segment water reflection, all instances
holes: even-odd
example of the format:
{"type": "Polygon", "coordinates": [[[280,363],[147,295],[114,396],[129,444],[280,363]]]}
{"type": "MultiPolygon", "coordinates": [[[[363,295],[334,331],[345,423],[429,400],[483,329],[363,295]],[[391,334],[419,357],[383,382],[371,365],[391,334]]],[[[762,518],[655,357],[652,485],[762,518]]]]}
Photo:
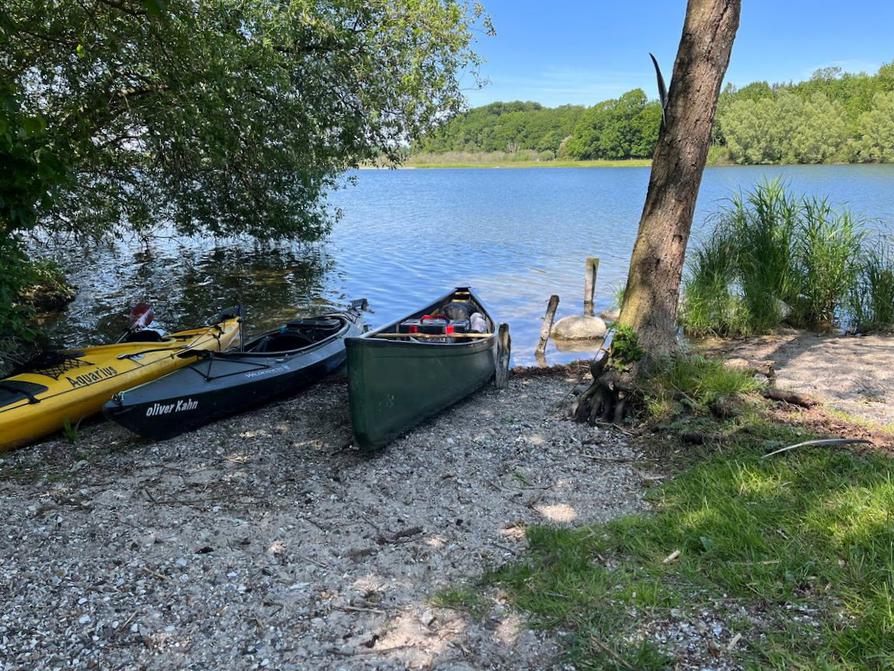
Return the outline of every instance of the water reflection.
{"type": "Polygon", "coordinates": [[[104,341],[117,336],[126,326],[130,307],[141,300],[153,304],[158,323],[169,330],[203,323],[224,307],[241,304],[250,330],[261,330],[304,313],[331,308],[334,304],[326,293],[326,280],[334,265],[322,246],[263,245],[234,241],[215,244],[206,249],[197,244],[173,244],[162,240],[134,251],[122,245],[100,247],[73,258],[71,252],[57,251],[57,256],[70,271],[70,277],[79,288],[78,297],[68,310],[51,328],[51,337],[58,342],[104,341]]]}

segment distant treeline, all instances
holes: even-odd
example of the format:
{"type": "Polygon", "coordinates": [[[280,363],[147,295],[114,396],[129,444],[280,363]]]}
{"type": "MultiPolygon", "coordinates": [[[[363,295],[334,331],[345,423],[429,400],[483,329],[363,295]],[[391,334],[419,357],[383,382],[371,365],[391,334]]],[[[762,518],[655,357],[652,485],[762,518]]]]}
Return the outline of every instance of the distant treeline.
{"type": "MultiPolygon", "coordinates": [[[[728,84],[720,96],[712,141],[711,161],[747,164],[847,162],[894,162],[894,63],[888,63],[874,75],[845,73],[839,68],[818,69],[808,81],[784,84],[753,83],[740,89],[728,84]]],[[[568,105],[550,109],[533,102],[500,102],[472,109],[448,121],[438,131],[413,145],[413,154],[426,154],[500,152],[507,154],[521,152],[539,159],[614,160],[651,157],[657,137],[661,114],[658,101],[650,100],[641,89],[633,89],[617,99],[604,101],[590,107],[568,105]]]]}
{"type": "Polygon", "coordinates": [[[419,143],[418,151],[432,153],[463,152],[503,152],[512,153],[522,151],[542,152],[544,159],[554,159],[564,138],[571,136],[586,108],[582,106],[567,105],[555,108],[546,108],[536,102],[512,102],[497,102],[481,107],[474,108],[452,119],[436,132],[419,143]]]}

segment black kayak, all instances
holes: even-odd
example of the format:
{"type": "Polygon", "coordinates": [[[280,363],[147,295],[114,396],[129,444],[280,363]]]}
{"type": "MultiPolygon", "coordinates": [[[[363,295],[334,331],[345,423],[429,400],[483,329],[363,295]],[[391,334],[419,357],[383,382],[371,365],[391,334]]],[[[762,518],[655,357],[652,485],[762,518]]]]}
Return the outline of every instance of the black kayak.
{"type": "Polygon", "coordinates": [[[219,419],[294,393],[332,373],[344,364],[346,358],[345,337],[360,336],[365,330],[360,316],[366,300],[353,301],[349,310],[289,322],[248,342],[242,349],[209,354],[197,362],[158,379],[116,394],[103,408],[106,416],[141,436],[154,439],[166,439],[219,419]]]}

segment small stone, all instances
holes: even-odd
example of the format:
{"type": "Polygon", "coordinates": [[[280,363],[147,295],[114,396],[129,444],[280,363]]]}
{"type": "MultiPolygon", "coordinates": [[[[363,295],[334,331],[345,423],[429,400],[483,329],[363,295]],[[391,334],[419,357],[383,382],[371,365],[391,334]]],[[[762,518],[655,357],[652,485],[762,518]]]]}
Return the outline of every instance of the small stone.
{"type": "Polygon", "coordinates": [[[91,616],[86,614],[81,616],[78,620],[79,624],[85,624],[89,623],[91,620],[91,616]]]}

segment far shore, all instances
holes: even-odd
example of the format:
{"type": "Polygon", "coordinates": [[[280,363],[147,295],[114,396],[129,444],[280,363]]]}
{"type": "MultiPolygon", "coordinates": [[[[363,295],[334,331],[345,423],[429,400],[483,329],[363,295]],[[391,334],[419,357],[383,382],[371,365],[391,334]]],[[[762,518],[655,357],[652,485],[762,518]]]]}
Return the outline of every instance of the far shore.
{"type": "MultiPolygon", "coordinates": [[[[360,169],[470,169],[501,168],[636,168],[651,167],[651,159],[601,160],[568,160],[564,159],[536,160],[519,160],[492,158],[485,155],[480,158],[453,158],[448,156],[443,159],[435,155],[425,155],[421,157],[410,157],[399,165],[382,164],[378,163],[360,166],[360,169]]],[[[830,162],[819,164],[799,164],[795,163],[777,164],[761,164],[762,167],[776,167],[795,166],[804,167],[808,165],[824,166],[839,165],[885,165],[874,163],[860,163],[830,162]]],[[[730,167],[749,167],[757,164],[738,164],[723,160],[708,161],[707,168],[730,167]]]]}
{"type": "Polygon", "coordinates": [[[647,159],[603,160],[510,160],[453,161],[447,160],[442,162],[429,160],[418,162],[410,158],[400,167],[418,169],[473,168],[608,168],[628,167],[637,168],[651,166],[651,161],[647,159]]]}

